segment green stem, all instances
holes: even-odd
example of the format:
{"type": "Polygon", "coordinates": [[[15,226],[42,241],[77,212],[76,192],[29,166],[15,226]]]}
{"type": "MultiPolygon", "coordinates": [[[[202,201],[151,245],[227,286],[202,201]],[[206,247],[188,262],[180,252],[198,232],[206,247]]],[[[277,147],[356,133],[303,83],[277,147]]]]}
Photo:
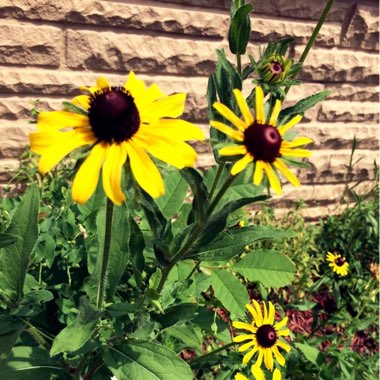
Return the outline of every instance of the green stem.
{"type": "MultiPolygon", "coordinates": [[[[328,0],[324,9],[314,30],[302,54],[298,62],[299,63],[303,64],[318,35],[321,28],[324,23],[327,16],[334,2],[334,0],[328,0]]],[[[291,86],[287,86],[285,90],[286,95],[287,94],[291,86]]]]}
{"type": "Polygon", "coordinates": [[[236,179],[236,175],[234,176],[229,176],[224,183],[220,189],[211,203],[209,207],[207,215],[210,216],[215,209],[217,205],[229,187],[234,181],[236,179]]]}
{"type": "Polygon", "coordinates": [[[241,74],[241,57],[239,53],[238,52],[236,56],[237,60],[237,70],[240,76],[241,74]]]}
{"type": "Polygon", "coordinates": [[[113,204],[111,200],[107,198],[106,214],[105,231],[104,242],[100,274],[97,296],[97,308],[101,309],[103,305],[105,294],[105,283],[110,251],[111,239],[111,233],[113,210],[113,204]]]}
{"type": "Polygon", "coordinates": [[[211,200],[214,194],[218,184],[223,171],[226,164],[224,163],[223,163],[219,165],[212,187],[209,194],[209,199],[211,200]]]}
{"type": "Polygon", "coordinates": [[[232,342],[228,344],[212,351],[204,355],[197,357],[192,360],[191,359],[188,363],[190,366],[197,363],[198,362],[204,360],[204,359],[214,355],[231,347],[237,344],[236,342],[232,342]]]}

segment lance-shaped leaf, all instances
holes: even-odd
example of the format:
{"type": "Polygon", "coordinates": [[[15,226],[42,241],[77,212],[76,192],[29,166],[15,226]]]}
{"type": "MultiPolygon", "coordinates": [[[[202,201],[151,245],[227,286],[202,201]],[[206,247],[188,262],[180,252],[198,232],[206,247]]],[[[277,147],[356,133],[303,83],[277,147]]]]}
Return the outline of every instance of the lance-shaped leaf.
{"type": "Polygon", "coordinates": [[[94,332],[101,313],[92,305],[86,297],[82,297],[81,300],[79,314],[74,323],[64,328],[56,337],[51,348],[50,355],[53,356],[65,352],[75,352],[84,346],[92,336],[94,332]]]}
{"type": "Polygon", "coordinates": [[[193,259],[201,261],[226,261],[241,253],[246,246],[260,240],[276,238],[286,238],[294,236],[294,232],[274,228],[267,226],[252,226],[248,227],[242,228],[231,227],[222,234],[221,238],[201,248],[197,253],[187,257],[193,259]]]}
{"type": "Polygon", "coordinates": [[[31,252],[37,240],[38,234],[38,223],[39,195],[38,190],[36,185],[31,185],[24,195],[14,214],[10,225],[5,232],[11,235],[15,235],[20,237],[15,243],[4,248],[0,252],[0,270],[1,274],[0,287],[13,298],[20,299],[23,295],[23,290],[25,279],[29,264],[31,252]]]}
{"type": "Polygon", "coordinates": [[[2,248],[15,244],[20,238],[19,236],[7,233],[0,233],[0,248],[2,248]]]}
{"type": "Polygon", "coordinates": [[[270,288],[270,287],[279,288],[288,285],[292,282],[296,268],[292,261],[285,255],[275,250],[257,250],[252,252],[251,252],[233,266],[233,269],[249,279],[249,281],[260,281],[264,286],[270,288]]]}
{"type": "Polygon", "coordinates": [[[251,27],[249,13],[253,10],[253,6],[250,4],[245,4],[240,7],[234,14],[231,19],[228,37],[230,50],[234,54],[244,54],[250,38],[251,31],[251,27]]]}
{"type": "Polygon", "coordinates": [[[129,340],[127,344],[109,348],[104,354],[103,357],[106,364],[116,378],[121,379],[166,380],[189,380],[193,379],[192,372],[188,364],[177,356],[176,353],[162,345],[150,342],[138,341],[129,340]]]}
{"type": "Polygon", "coordinates": [[[224,307],[230,311],[232,318],[241,317],[245,317],[245,305],[249,302],[249,298],[248,293],[246,288],[239,280],[235,275],[228,271],[224,270],[216,270],[212,272],[211,279],[211,285],[214,291],[215,297],[221,302],[224,307]]]}

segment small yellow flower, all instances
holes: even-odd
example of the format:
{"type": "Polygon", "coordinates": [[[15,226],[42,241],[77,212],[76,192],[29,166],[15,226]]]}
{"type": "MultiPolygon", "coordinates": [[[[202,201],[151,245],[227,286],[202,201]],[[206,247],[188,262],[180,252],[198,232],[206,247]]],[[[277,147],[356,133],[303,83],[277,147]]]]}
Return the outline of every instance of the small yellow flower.
{"type": "Polygon", "coordinates": [[[335,253],[327,252],[329,253],[326,255],[326,259],[329,263],[330,261],[329,266],[332,267],[333,271],[339,275],[342,276],[346,276],[348,273],[349,266],[348,262],[346,262],[345,258],[339,254],[335,253]]]}
{"type": "Polygon", "coordinates": [[[144,82],[136,77],[131,71],[124,87],[111,87],[106,79],[99,78],[95,87],[80,87],[88,94],[75,97],[70,103],[79,108],[80,114],[67,109],[61,111],[41,112],[38,117],[37,131],[30,134],[31,151],[41,155],[39,163],[39,170],[43,175],[56,166],[66,155],[79,148],[89,145],[91,148],[87,157],[76,173],[72,188],[73,200],[81,204],[86,203],[96,189],[101,170],[103,187],[108,198],[118,205],[125,201],[125,196],[121,187],[122,169],[125,163],[129,163],[132,174],[139,186],[154,198],[161,196],[164,192],[164,186],[161,174],[148,154],[179,169],[194,165],[197,155],[196,151],[185,141],[205,139],[203,132],[191,123],[176,118],[183,113],[186,94],[180,93],[168,96],[163,93],[156,84],[146,87],[144,82]]]}
{"type": "Polygon", "coordinates": [[[274,106],[269,120],[266,119],[264,109],[264,94],[261,87],[257,86],[255,90],[256,92],[255,119],[251,113],[249,107],[240,90],[237,89],[233,90],[237,103],[243,116],[243,120],[233,113],[228,107],[221,103],[215,102],[213,106],[219,113],[235,127],[235,129],[221,122],[214,120],[210,121],[210,125],[234,140],[235,144],[230,146],[225,147],[219,150],[220,156],[244,156],[234,163],[230,174],[235,175],[244,170],[247,166],[253,162],[255,167],[254,168],[253,183],[259,186],[262,182],[264,171],[269,181],[270,185],[277,194],[282,194],[281,185],[277,174],[277,170],[283,174],[290,183],[297,187],[301,185],[295,175],[288,168],[283,159],[287,157],[297,157],[301,158],[310,156],[311,152],[307,150],[298,148],[298,147],[311,143],[312,139],[305,137],[299,137],[292,141],[284,141],[283,137],[285,133],[302,119],[302,115],[297,115],[283,125],[277,127],[277,121],[280,111],[281,105],[281,101],[277,99],[274,106]]]}
{"type": "MultiPolygon", "coordinates": [[[[249,350],[243,357],[243,364],[247,364],[257,352],[258,354],[254,368],[260,368],[263,361],[268,370],[273,371],[274,363],[273,355],[278,363],[282,366],[285,364],[285,359],[278,349],[281,348],[288,352],[290,351],[290,346],[279,338],[289,335],[290,331],[286,326],[288,318],[286,316],[281,322],[275,323],[275,309],[272,303],[268,301],[268,309],[264,301],[263,304],[263,313],[258,302],[252,299],[253,305],[247,304],[246,307],[253,319],[250,324],[238,321],[233,321],[233,326],[238,329],[246,330],[250,334],[245,334],[234,337],[233,342],[246,342],[237,349],[241,352],[249,350]]],[[[260,376],[259,370],[256,370],[256,375],[260,376]]]]}
{"type": "MultiPolygon", "coordinates": [[[[265,380],[265,376],[263,370],[262,372],[261,368],[256,366],[257,365],[252,365],[251,369],[252,375],[253,375],[255,380],[265,380]]],[[[272,380],[281,380],[281,373],[277,368],[273,371],[272,380]]],[[[237,373],[234,380],[249,380],[246,376],[240,373],[237,373]]]]}

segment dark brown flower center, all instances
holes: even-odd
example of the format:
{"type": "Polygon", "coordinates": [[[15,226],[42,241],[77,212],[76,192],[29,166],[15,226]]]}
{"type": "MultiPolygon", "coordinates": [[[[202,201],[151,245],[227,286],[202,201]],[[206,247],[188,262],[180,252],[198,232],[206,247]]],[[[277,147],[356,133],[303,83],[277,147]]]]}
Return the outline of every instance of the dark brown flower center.
{"type": "Polygon", "coordinates": [[[279,155],[282,139],[280,134],[276,128],[270,125],[264,124],[260,124],[255,122],[245,130],[244,135],[244,144],[249,152],[253,155],[255,160],[261,160],[267,162],[273,162],[279,155]]]}
{"type": "Polygon", "coordinates": [[[278,74],[282,73],[283,69],[282,65],[279,62],[273,61],[271,63],[271,70],[274,74],[278,75],[278,74]]]}
{"type": "Polygon", "coordinates": [[[345,259],[342,257],[337,257],[335,260],[335,264],[338,266],[343,266],[345,262],[345,259]]]}
{"type": "Polygon", "coordinates": [[[91,96],[88,116],[90,124],[95,135],[99,141],[106,141],[110,143],[116,142],[116,144],[129,139],[138,131],[140,124],[140,118],[139,113],[132,96],[122,87],[112,87],[97,92],[91,96]]]}
{"type": "Polygon", "coordinates": [[[258,342],[260,346],[267,348],[271,347],[275,344],[277,339],[277,335],[276,331],[272,325],[261,325],[263,326],[259,327],[256,333],[256,337],[258,342]]]}

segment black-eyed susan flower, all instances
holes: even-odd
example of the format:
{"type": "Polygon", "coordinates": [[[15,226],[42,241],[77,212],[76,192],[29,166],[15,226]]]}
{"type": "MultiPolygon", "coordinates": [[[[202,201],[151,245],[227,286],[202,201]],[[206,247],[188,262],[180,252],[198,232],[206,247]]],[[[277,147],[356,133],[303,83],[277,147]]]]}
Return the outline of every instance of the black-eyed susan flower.
{"type": "MultiPolygon", "coordinates": [[[[255,380],[265,380],[265,376],[263,371],[262,371],[260,367],[252,366],[251,369],[251,371],[253,375],[255,380]]],[[[281,373],[277,368],[273,371],[272,380],[281,380],[281,373]]],[[[237,373],[235,376],[234,380],[249,380],[246,376],[240,373],[237,373]]]]}
{"type": "Polygon", "coordinates": [[[297,178],[288,168],[283,159],[287,157],[297,157],[301,158],[310,156],[311,152],[307,150],[298,148],[298,147],[311,143],[312,139],[305,137],[299,137],[292,141],[286,141],[282,138],[286,132],[300,121],[302,117],[298,115],[294,117],[284,125],[277,126],[277,121],[281,106],[280,100],[276,100],[272,113],[268,121],[265,116],[264,107],[264,93],[260,86],[256,86],[256,92],[255,119],[251,113],[249,107],[240,90],[236,89],[233,91],[241,112],[243,116],[243,120],[233,113],[228,107],[221,103],[215,102],[213,107],[236,128],[234,129],[221,122],[213,120],[210,122],[211,126],[222,132],[235,141],[235,144],[221,148],[218,153],[222,156],[244,156],[234,163],[230,174],[235,175],[241,172],[251,163],[255,164],[253,179],[254,184],[258,185],[262,182],[264,171],[269,181],[270,185],[277,194],[281,194],[281,185],[277,174],[277,170],[283,174],[294,186],[298,187],[300,184],[297,178]]]}
{"type": "Polygon", "coordinates": [[[284,56],[280,55],[272,54],[259,66],[259,71],[262,81],[268,83],[273,84],[277,84],[283,82],[287,75],[292,64],[290,60],[286,59],[284,56]]]}
{"type": "MultiPolygon", "coordinates": [[[[268,370],[273,371],[274,365],[273,355],[277,361],[282,367],[285,363],[285,359],[279,351],[279,347],[290,352],[290,346],[285,342],[281,340],[281,337],[288,336],[290,331],[286,326],[288,320],[286,316],[282,321],[275,323],[275,309],[272,303],[268,301],[268,308],[263,301],[263,313],[258,302],[252,299],[253,305],[247,304],[246,307],[253,319],[250,324],[238,321],[233,321],[233,326],[238,329],[248,331],[248,334],[239,335],[233,338],[233,341],[238,343],[245,342],[237,349],[241,352],[249,351],[243,356],[243,364],[247,364],[253,357],[257,353],[256,363],[251,368],[254,375],[258,378],[263,375],[261,368],[263,360],[265,365],[268,370]]],[[[278,376],[277,371],[275,376],[278,376]]]]}
{"type": "Polygon", "coordinates": [[[345,258],[339,254],[335,253],[328,252],[326,256],[326,260],[329,262],[329,266],[332,267],[333,271],[336,273],[341,276],[346,276],[348,273],[349,265],[345,258]]]}
{"type": "Polygon", "coordinates": [[[120,183],[124,164],[128,161],[134,178],[141,188],[155,198],[164,194],[164,184],[160,173],[149,154],[164,162],[181,169],[187,166],[193,166],[197,157],[197,152],[185,141],[205,139],[203,132],[191,123],[177,118],[183,113],[186,94],[180,93],[168,96],[163,93],[156,84],[146,87],[143,81],[138,79],[131,71],[124,87],[112,87],[105,78],[99,78],[95,87],[80,87],[88,93],[73,98],[71,103],[79,109],[78,113],[66,108],[62,111],[42,112],[38,115],[37,131],[30,134],[31,150],[42,156],[39,162],[39,170],[43,175],[58,164],[64,157],[77,148],[89,145],[91,148],[87,157],[75,175],[72,191],[74,201],[83,204],[90,198],[96,187],[101,170],[102,172],[102,182],[106,195],[118,206],[126,199],[120,183]]]}

